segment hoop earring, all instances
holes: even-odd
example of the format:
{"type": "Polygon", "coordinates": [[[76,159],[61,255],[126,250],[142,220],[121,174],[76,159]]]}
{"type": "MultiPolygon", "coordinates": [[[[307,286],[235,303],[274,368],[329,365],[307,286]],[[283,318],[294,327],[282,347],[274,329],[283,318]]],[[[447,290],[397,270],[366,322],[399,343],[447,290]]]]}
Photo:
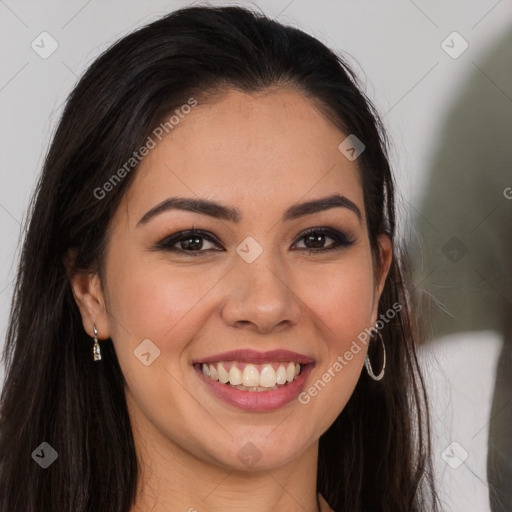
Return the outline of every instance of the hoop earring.
{"type": "Polygon", "coordinates": [[[96,327],[94,324],[94,342],[93,351],[94,361],[102,360],[101,359],[101,357],[100,346],[98,342],[98,332],[96,327]]]}
{"type": "Polygon", "coordinates": [[[385,372],[386,360],[386,353],[384,341],[381,333],[378,331],[378,335],[382,344],[383,352],[383,362],[381,370],[379,374],[377,375],[374,374],[368,354],[366,354],[365,363],[368,375],[375,381],[380,381],[383,377],[385,372]]]}

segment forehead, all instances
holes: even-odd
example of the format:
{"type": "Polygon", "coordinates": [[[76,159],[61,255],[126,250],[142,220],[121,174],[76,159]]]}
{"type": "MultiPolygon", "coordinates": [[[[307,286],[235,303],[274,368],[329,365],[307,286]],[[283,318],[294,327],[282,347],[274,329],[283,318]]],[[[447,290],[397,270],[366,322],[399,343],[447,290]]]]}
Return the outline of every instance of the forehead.
{"type": "Polygon", "coordinates": [[[337,148],[346,136],[327,119],[312,102],[293,89],[275,88],[252,94],[230,89],[214,101],[200,102],[179,120],[179,124],[157,144],[141,162],[125,199],[137,212],[173,195],[221,199],[227,204],[235,205],[248,213],[261,212],[274,206],[327,195],[338,192],[347,196],[364,211],[360,176],[355,162],[347,159],[337,148]]]}

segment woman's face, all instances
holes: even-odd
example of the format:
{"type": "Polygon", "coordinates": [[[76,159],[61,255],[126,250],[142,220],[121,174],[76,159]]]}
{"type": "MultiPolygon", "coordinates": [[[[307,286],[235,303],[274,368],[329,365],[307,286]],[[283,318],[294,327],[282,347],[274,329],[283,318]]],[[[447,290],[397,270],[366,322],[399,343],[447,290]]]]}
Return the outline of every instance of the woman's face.
{"type": "MultiPolygon", "coordinates": [[[[141,438],[214,464],[238,468],[273,468],[290,462],[310,449],[346,405],[360,376],[366,352],[365,346],[338,371],[332,370],[362,332],[376,321],[378,300],[384,279],[374,274],[365,216],[362,185],[355,161],[348,160],[337,147],[347,137],[327,121],[303,95],[288,89],[276,89],[250,95],[231,90],[217,102],[197,105],[143,160],[111,223],[103,280],[105,311],[94,318],[102,339],[111,336],[127,383],[126,394],[131,419],[141,438]],[[300,206],[336,195],[343,198],[335,205],[300,206]],[[191,209],[172,207],[170,199],[190,200],[191,209]],[[192,228],[200,233],[176,235],[192,228]],[[241,381],[252,388],[236,389],[241,381]],[[317,392],[308,393],[317,381],[317,392]]],[[[382,238],[386,273],[390,255],[389,240],[382,238]]]]}

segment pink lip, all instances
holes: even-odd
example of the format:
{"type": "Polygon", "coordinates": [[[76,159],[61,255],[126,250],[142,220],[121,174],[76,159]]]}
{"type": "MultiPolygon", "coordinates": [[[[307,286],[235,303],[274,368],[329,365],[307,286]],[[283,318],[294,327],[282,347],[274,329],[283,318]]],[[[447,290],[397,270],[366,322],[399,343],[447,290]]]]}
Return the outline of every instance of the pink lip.
{"type": "Polygon", "coordinates": [[[293,362],[307,365],[314,362],[313,358],[298,353],[286,350],[276,350],[264,352],[261,352],[250,349],[241,349],[222,353],[193,361],[193,364],[200,363],[207,363],[225,361],[237,361],[255,364],[269,362],[293,362]]]}
{"type": "MultiPolygon", "coordinates": [[[[254,391],[242,391],[205,376],[202,372],[200,364],[195,364],[194,367],[198,375],[213,394],[228,404],[247,411],[258,412],[271,411],[284,406],[294,400],[301,391],[309,374],[314,366],[314,364],[302,363],[305,364],[300,375],[292,381],[275,390],[258,392],[254,391]]],[[[287,351],[285,361],[298,361],[294,358],[290,358],[290,352],[287,351]]],[[[220,359],[210,359],[209,361],[227,360],[220,357],[220,359]]],[[[268,352],[266,357],[272,352],[268,352]]],[[[221,355],[225,357],[226,353],[221,355]]]]}

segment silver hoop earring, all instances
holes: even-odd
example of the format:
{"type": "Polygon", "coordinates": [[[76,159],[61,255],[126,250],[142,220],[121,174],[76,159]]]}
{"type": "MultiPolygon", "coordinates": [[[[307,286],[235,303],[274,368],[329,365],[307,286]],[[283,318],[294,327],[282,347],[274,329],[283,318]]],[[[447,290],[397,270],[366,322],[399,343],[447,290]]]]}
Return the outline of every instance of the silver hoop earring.
{"type": "Polygon", "coordinates": [[[366,354],[365,363],[366,369],[369,376],[375,381],[379,381],[383,378],[385,370],[386,362],[386,353],[384,341],[382,336],[380,332],[378,332],[382,346],[383,352],[383,362],[381,370],[379,374],[377,375],[374,374],[368,354],[366,354]]]}
{"type": "Polygon", "coordinates": [[[100,346],[98,342],[98,332],[96,326],[94,326],[94,342],[93,351],[94,361],[102,360],[101,359],[101,357],[100,346]]]}

